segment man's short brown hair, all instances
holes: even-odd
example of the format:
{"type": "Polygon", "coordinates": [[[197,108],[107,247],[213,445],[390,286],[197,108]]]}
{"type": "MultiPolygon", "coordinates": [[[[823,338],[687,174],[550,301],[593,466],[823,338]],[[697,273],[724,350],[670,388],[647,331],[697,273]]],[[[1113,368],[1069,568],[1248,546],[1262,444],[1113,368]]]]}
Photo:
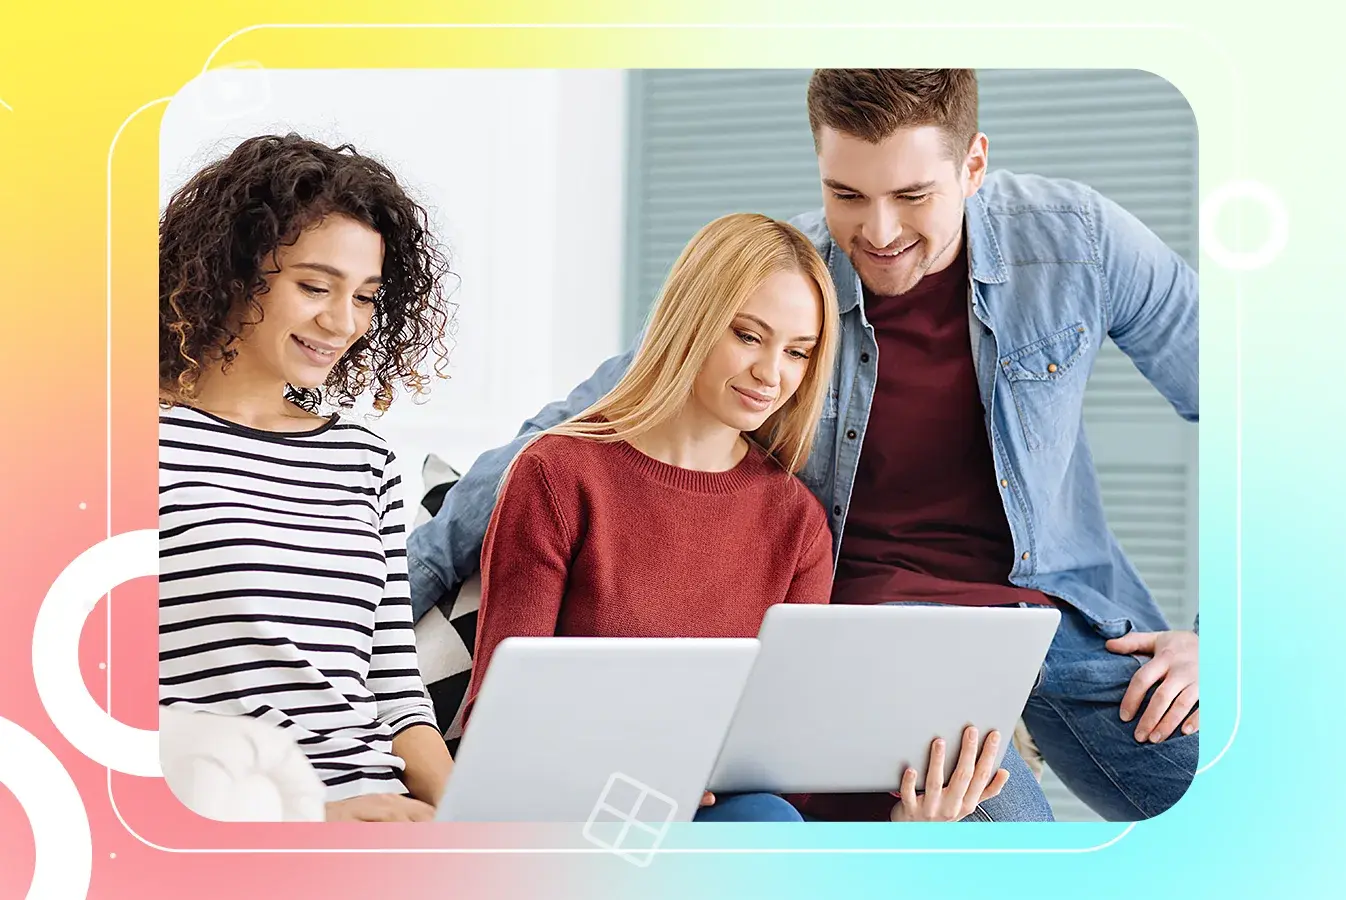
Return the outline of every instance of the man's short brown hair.
{"type": "Polygon", "coordinates": [[[825,126],[875,144],[883,141],[900,128],[934,125],[943,129],[951,159],[961,160],[978,131],[978,90],[975,69],[818,69],[811,76],[807,94],[807,107],[816,150],[821,129],[825,126]]]}

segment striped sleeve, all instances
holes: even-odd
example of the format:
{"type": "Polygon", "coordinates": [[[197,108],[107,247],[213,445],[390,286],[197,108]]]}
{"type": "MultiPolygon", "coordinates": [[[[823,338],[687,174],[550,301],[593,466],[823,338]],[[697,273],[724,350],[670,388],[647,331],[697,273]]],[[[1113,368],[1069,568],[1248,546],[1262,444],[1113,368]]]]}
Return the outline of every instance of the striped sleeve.
{"type": "Polygon", "coordinates": [[[413,629],[407,568],[406,524],[400,465],[390,452],[379,494],[380,532],[387,564],[387,573],[383,595],[376,611],[372,655],[368,684],[376,699],[377,717],[394,735],[418,723],[437,727],[432,705],[419,670],[413,629]]]}

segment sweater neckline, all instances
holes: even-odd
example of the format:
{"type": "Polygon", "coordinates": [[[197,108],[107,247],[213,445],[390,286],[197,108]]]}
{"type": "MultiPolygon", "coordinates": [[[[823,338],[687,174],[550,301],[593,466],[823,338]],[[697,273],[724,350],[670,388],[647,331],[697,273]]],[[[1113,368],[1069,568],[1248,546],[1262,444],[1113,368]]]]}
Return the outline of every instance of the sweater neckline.
{"type": "Polygon", "coordinates": [[[618,450],[624,461],[642,475],[673,488],[701,493],[726,494],[744,489],[756,483],[761,476],[769,459],[765,451],[750,439],[748,450],[734,468],[718,472],[695,470],[671,465],[647,455],[626,441],[615,442],[618,450]]]}

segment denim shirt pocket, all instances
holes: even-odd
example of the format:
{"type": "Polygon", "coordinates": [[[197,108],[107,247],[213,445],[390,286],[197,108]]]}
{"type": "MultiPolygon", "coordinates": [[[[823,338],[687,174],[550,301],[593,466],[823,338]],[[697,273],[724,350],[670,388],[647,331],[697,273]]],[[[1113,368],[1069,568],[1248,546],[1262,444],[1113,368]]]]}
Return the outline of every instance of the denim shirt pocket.
{"type": "Polygon", "coordinates": [[[1001,369],[1009,384],[1028,448],[1035,452],[1075,441],[1088,371],[1087,361],[1091,344],[1088,331],[1083,323],[1078,323],[1012,351],[1000,359],[1001,369]]]}

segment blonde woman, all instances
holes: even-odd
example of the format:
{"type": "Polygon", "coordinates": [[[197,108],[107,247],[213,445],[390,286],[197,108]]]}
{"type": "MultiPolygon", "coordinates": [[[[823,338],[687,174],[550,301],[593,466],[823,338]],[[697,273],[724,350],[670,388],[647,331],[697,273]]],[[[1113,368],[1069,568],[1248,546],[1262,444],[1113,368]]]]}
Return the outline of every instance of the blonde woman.
{"type": "MultiPolygon", "coordinates": [[[[805,463],[825,401],[837,341],[838,313],[831,278],[810,242],[793,227],[759,215],[737,214],[711,222],[693,238],[673,267],[632,365],[614,389],[576,417],[543,432],[520,452],[507,472],[483,545],[481,603],[469,705],[498,643],[509,636],[687,637],[755,637],[767,607],[780,602],[827,603],[832,575],[831,534],[822,506],[794,475],[805,463]]],[[[697,820],[801,820],[794,808],[779,796],[744,794],[715,801],[708,794],[697,820]]]]}

